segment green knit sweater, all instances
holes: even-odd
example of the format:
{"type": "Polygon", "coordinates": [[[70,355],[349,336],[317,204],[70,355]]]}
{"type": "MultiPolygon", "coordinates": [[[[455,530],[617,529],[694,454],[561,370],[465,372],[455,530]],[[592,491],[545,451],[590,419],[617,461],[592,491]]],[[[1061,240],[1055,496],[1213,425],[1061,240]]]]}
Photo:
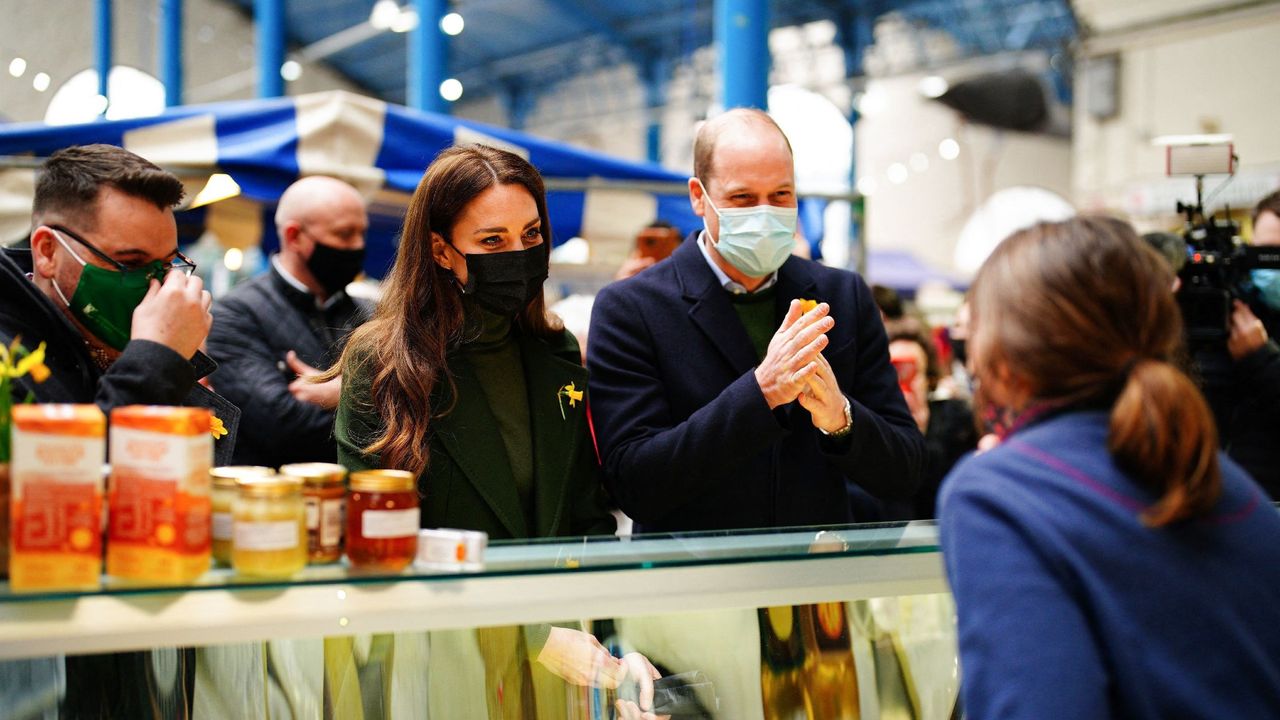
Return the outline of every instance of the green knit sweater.
{"type": "Polygon", "coordinates": [[[526,517],[532,522],[534,502],[534,471],[530,413],[526,383],[519,347],[512,334],[512,321],[468,303],[467,341],[460,348],[480,381],[502,437],[516,487],[526,517]]]}
{"type": "Polygon", "coordinates": [[[736,312],[741,320],[756,351],[758,359],[763,359],[767,351],[769,343],[778,328],[779,321],[776,315],[776,287],[772,287],[753,293],[731,294],[730,299],[736,312]]]}

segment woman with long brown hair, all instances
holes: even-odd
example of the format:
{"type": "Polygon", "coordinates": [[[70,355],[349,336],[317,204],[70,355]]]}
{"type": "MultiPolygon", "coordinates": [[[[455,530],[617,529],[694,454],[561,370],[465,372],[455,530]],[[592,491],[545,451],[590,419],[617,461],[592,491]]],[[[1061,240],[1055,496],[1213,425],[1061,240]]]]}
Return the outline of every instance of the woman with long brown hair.
{"type": "Polygon", "coordinates": [[[1031,227],[1005,240],[981,268],[973,284],[970,356],[978,381],[978,411],[1007,420],[1000,446],[962,462],[945,482],[940,503],[942,548],[958,611],[965,710],[974,718],[1075,718],[1280,717],[1280,518],[1256,483],[1218,451],[1212,415],[1195,385],[1172,361],[1180,352],[1182,329],[1169,269],[1125,224],[1095,217],[1031,227]]]}
{"type": "MultiPolygon", "coordinates": [[[[475,145],[445,149],[426,171],[408,206],[396,259],[373,318],[353,333],[337,368],[344,378],[335,424],[339,461],[351,471],[380,468],[406,470],[418,475],[421,527],[481,530],[496,539],[612,534],[616,523],[606,509],[586,407],[586,374],[576,340],[547,314],[542,289],[548,274],[551,233],[542,178],[528,161],[506,151],[475,145]]],[[[531,690],[539,672],[521,660],[528,654],[549,671],[574,684],[615,687],[627,677],[640,684],[640,705],[619,701],[619,711],[632,718],[651,705],[654,668],[638,653],[614,659],[596,639],[578,629],[537,625],[523,629],[491,628],[476,633],[488,670],[485,682],[507,691],[486,692],[492,717],[531,716],[531,701],[520,688],[531,690]]]]}
{"type": "Polygon", "coordinates": [[[542,180],[530,163],[509,152],[476,145],[447,149],[429,166],[408,207],[397,256],[373,319],[353,333],[340,363],[344,381],[335,427],[340,461],[350,469],[394,468],[418,474],[422,526],[482,530],[494,539],[613,533],[615,523],[605,509],[586,412],[586,375],[574,337],[548,316],[541,288],[548,274],[550,229],[542,180]]]}

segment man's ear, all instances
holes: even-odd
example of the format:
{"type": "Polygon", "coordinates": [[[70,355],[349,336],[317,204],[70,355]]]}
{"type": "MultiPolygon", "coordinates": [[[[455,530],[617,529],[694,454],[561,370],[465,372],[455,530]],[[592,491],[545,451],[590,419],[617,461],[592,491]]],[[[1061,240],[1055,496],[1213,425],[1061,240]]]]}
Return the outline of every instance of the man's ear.
{"type": "Polygon", "coordinates": [[[453,271],[454,258],[453,254],[448,252],[449,248],[448,244],[439,233],[431,232],[431,253],[433,258],[437,264],[447,270],[453,271]]]}
{"type": "Polygon", "coordinates": [[[705,190],[698,178],[692,176],[688,181],[688,188],[691,206],[695,214],[700,217],[704,216],[705,210],[704,206],[705,200],[705,190]]]}
{"type": "Polygon", "coordinates": [[[50,228],[39,224],[33,231],[30,240],[34,272],[37,277],[53,278],[55,270],[54,258],[58,243],[56,236],[50,228]]]}
{"type": "Polygon", "coordinates": [[[289,221],[282,226],[280,233],[281,248],[290,250],[295,252],[299,250],[301,225],[296,221],[289,221]]]}

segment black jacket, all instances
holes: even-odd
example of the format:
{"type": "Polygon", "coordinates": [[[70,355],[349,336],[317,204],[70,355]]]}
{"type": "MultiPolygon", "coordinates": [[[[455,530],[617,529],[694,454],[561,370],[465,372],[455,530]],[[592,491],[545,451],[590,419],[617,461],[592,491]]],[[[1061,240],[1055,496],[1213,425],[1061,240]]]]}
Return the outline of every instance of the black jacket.
{"type": "Polygon", "coordinates": [[[29,376],[17,380],[15,396],[20,402],[29,390],[37,403],[96,403],[107,415],[114,407],[138,404],[209,407],[228,429],[228,434],[215,442],[215,464],[229,464],[234,447],[240,412],[234,405],[195,382],[215,369],[216,364],[200,352],[189,361],[167,347],[150,341],[130,341],[116,361],[103,373],[93,361],[80,332],[61,310],[25,275],[31,268],[30,250],[25,248],[6,248],[0,255],[0,341],[7,345],[20,335],[23,346],[33,350],[42,342],[46,343],[46,363],[52,374],[42,383],[33,383],[29,376]]]}
{"type": "Polygon", "coordinates": [[[336,462],[337,447],[333,437],[334,413],[295,399],[288,389],[294,373],[281,369],[287,353],[292,349],[304,363],[325,370],[337,361],[351,331],[368,319],[373,305],[341,294],[326,309],[317,308],[314,296],[290,285],[273,266],[267,271],[236,287],[213,306],[214,324],[207,342],[208,352],[220,365],[212,380],[215,389],[241,408],[244,431],[235,451],[235,463],[276,467],[286,463],[313,461],[336,462]]]}
{"type": "Polygon", "coordinates": [[[1244,468],[1269,494],[1273,500],[1280,500],[1280,442],[1276,441],[1280,433],[1280,349],[1274,340],[1269,340],[1263,347],[1234,363],[1232,383],[1225,416],[1219,420],[1223,450],[1244,468]]]}
{"type": "Polygon", "coordinates": [[[593,415],[608,487],[621,507],[643,531],[676,531],[844,523],[878,518],[879,506],[868,494],[885,499],[910,499],[918,485],[924,442],[907,407],[888,356],[886,334],[869,290],[858,275],[791,256],[778,272],[776,317],[779,321],[792,298],[829,302],[835,323],[824,354],[852,408],[853,432],[838,441],[821,435],[798,402],[770,410],[753,374],[757,353],[726,292],[703,257],[695,237],[690,237],[666,260],[632,278],[607,286],[597,297],[592,313],[588,350],[593,415]]]}

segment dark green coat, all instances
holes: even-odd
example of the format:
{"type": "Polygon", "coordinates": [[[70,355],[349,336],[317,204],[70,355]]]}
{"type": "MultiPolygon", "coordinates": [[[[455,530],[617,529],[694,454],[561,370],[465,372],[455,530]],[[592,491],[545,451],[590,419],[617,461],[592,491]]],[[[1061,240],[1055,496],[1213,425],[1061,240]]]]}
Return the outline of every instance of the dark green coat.
{"type": "MultiPolygon", "coordinates": [[[[515,329],[524,368],[532,428],[534,479],[533,527],[529,523],[521,505],[499,429],[477,377],[460,352],[449,355],[449,369],[456,383],[458,400],[449,414],[434,421],[429,432],[429,468],[418,478],[421,524],[425,528],[454,528],[484,531],[493,539],[613,534],[616,522],[606,510],[597,457],[587,418],[585,394],[587,372],[581,365],[577,342],[568,331],[550,339],[528,338],[515,329]],[[559,393],[570,384],[585,395],[572,404],[559,393]]],[[[344,380],[335,423],[339,462],[352,471],[382,467],[378,457],[361,452],[382,429],[382,419],[369,406],[370,380],[357,364],[344,380]]],[[[437,388],[435,407],[447,405],[446,388],[437,388]]]]}

